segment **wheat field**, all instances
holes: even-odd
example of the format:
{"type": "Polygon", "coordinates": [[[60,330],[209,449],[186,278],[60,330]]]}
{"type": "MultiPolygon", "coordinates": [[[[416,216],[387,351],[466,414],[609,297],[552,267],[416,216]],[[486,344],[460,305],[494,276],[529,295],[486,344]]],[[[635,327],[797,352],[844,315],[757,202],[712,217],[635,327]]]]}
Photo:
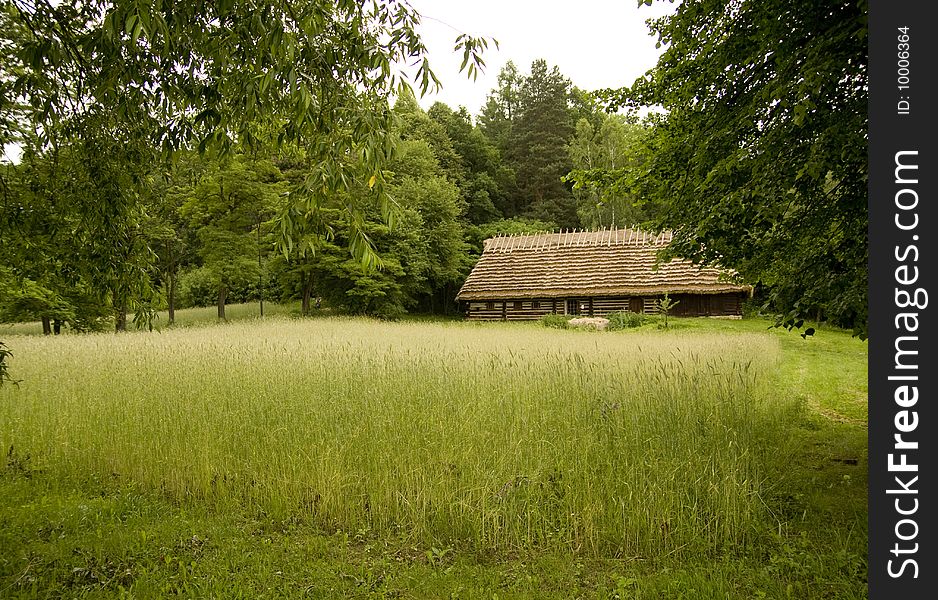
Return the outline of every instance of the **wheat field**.
{"type": "Polygon", "coordinates": [[[789,424],[798,404],[773,392],[779,345],[771,335],[659,331],[595,332],[549,330],[532,324],[390,323],[351,318],[307,320],[285,318],[141,333],[45,337],[11,335],[5,340],[15,354],[11,366],[19,384],[0,387],[0,441],[5,452],[64,485],[129,485],[187,504],[260,513],[329,530],[388,532],[422,544],[445,543],[480,549],[549,548],[623,557],[716,553],[747,544],[762,531],[767,517],[762,499],[786,459],[789,424]]]}

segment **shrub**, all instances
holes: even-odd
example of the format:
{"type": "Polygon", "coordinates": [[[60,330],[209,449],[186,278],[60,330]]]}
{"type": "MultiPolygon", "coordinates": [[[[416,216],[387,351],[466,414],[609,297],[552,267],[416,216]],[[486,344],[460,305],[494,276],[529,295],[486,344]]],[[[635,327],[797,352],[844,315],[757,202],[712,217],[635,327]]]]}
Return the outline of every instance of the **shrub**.
{"type": "Polygon", "coordinates": [[[569,327],[568,322],[571,317],[566,315],[558,314],[548,314],[541,317],[540,321],[545,327],[561,329],[566,329],[569,327]]]}
{"type": "Polygon", "coordinates": [[[201,306],[210,306],[217,302],[218,285],[208,268],[200,267],[180,273],[176,291],[176,302],[178,308],[185,308],[201,306]]]}
{"type": "Polygon", "coordinates": [[[666,292],[663,297],[656,302],[660,314],[663,318],[663,328],[666,329],[669,327],[669,311],[680,303],[679,301],[672,301],[670,298],[668,293],[666,292]]]}
{"type": "Polygon", "coordinates": [[[627,328],[634,328],[642,325],[648,320],[646,316],[638,313],[634,313],[630,311],[616,311],[605,316],[610,321],[606,330],[619,330],[627,328]]]}
{"type": "MultiPolygon", "coordinates": [[[[184,271],[179,276],[176,295],[176,308],[183,308],[213,306],[217,303],[219,286],[218,276],[210,269],[203,266],[184,271]]],[[[258,299],[258,288],[257,281],[248,277],[240,276],[229,281],[226,302],[230,304],[252,301],[258,299]]],[[[275,289],[269,280],[264,296],[269,299],[273,298],[275,289]]]]}

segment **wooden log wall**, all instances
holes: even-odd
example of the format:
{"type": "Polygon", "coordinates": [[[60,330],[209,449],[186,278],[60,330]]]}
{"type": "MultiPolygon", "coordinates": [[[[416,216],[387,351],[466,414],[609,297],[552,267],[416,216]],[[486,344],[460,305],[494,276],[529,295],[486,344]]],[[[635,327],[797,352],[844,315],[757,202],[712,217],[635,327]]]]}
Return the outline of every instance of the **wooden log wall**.
{"type": "MultiPolygon", "coordinates": [[[[466,307],[466,317],[471,320],[500,320],[511,321],[536,320],[549,313],[567,314],[568,307],[566,298],[543,298],[537,299],[482,301],[469,301],[466,307]]],[[[670,296],[672,300],[679,303],[672,309],[670,315],[694,317],[701,316],[742,316],[742,295],[734,292],[724,294],[676,294],[670,296]]],[[[605,316],[612,312],[623,311],[642,312],[646,314],[659,314],[657,303],[661,296],[635,297],[624,297],[613,297],[578,298],[581,316],[605,316]]]]}
{"type": "MultiPolygon", "coordinates": [[[[471,320],[504,320],[508,321],[527,320],[536,320],[547,314],[555,312],[555,302],[551,299],[515,300],[487,302],[474,301],[468,302],[467,318],[471,320]]],[[[556,304],[558,312],[563,313],[563,301],[559,300],[556,304]]]]}
{"type": "Polygon", "coordinates": [[[643,308],[642,312],[646,314],[656,315],[660,313],[657,302],[658,304],[659,297],[644,297],[643,300],[643,308]]]}
{"type": "Polygon", "coordinates": [[[629,299],[621,297],[613,297],[605,298],[594,298],[593,305],[594,316],[604,316],[612,312],[628,310],[629,308],[629,299]]]}
{"type": "Polygon", "coordinates": [[[594,316],[603,317],[613,312],[625,311],[642,312],[642,299],[638,297],[623,297],[599,297],[593,299],[593,310],[594,316]]]}
{"type": "Polygon", "coordinates": [[[705,316],[742,316],[742,297],[739,293],[709,294],[681,294],[672,296],[672,300],[680,302],[670,313],[676,316],[686,316],[690,317],[705,316]]]}

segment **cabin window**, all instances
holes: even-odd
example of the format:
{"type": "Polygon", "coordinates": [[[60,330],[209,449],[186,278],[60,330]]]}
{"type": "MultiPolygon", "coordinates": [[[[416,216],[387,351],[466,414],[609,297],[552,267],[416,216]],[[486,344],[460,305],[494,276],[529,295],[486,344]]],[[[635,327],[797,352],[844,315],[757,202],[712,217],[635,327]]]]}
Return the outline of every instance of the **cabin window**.
{"type": "Polygon", "coordinates": [[[535,300],[533,301],[532,302],[532,309],[536,310],[540,309],[540,301],[535,300]]]}
{"type": "Polygon", "coordinates": [[[493,310],[495,309],[495,305],[494,301],[490,301],[486,303],[486,309],[489,310],[493,310]]]}
{"type": "Polygon", "coordinates": [[[521,301],[515,301],[513,304],[513,309],[519,311],[523,309],[523,302],[521,301]]]}

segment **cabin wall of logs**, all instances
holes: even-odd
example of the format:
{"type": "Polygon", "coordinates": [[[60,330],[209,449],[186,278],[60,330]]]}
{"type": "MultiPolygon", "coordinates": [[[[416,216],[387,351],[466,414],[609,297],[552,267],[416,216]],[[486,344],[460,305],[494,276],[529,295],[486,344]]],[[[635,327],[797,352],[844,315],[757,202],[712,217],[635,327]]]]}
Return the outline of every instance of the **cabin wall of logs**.
{"type": "MultiPolygon", "coordinates": [[[[513,321],[536,320],[548,314],[559,314],[589,316],[605,316],[612,312],[625,311],[648,314],[658,314],[658,302],[663,295],[645,296],[584,297],[479,300],[463,301],[463,308],[469,320],[496,320],[513,321]]],[[[738,317],[742,316],[742,303],[747,294],[738,292],[717,294],[668,294],[671,301],[677,304],[669,311],[669,315],[690,317],[705,316],[738,317]]]]}

